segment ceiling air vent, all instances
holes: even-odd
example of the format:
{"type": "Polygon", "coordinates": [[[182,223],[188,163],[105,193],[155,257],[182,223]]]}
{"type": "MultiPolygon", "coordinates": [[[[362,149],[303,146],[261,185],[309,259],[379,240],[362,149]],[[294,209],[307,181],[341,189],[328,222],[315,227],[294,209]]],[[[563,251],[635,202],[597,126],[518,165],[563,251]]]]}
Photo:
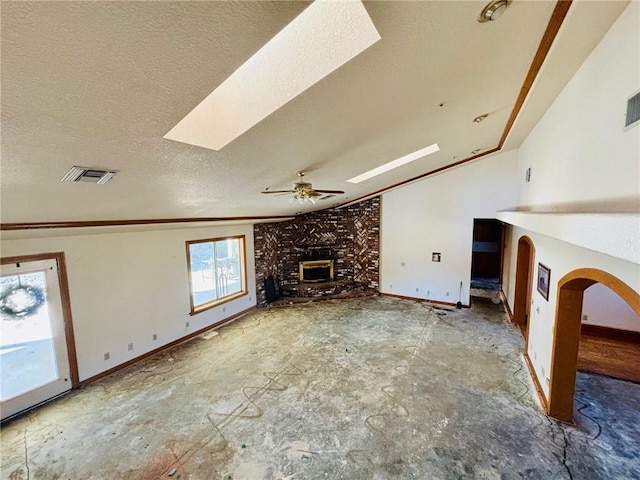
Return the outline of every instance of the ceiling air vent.
{"type": "Polygon", "coordinates": [[[99,184],[104,184],[110,180],[117,172],[117,170],[107,170],[89,167],[73,166],[65,175],[61,180],[63,182],[74,182],[81,181],[99,184]]]}
{"type": "Polygon", "coordinates": [[[640,120],[640,91],[639,91],[629,98],[627,102],[627,110],[626,115],[625,128],[630,128],[636,125],[640,120]]]}

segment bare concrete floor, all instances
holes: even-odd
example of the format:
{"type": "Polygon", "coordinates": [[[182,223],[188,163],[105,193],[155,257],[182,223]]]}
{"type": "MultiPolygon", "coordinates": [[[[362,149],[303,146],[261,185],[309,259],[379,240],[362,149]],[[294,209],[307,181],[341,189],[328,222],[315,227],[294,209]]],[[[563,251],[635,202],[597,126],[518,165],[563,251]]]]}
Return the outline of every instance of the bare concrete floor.
{"type": "Polygon", "coordinates": [[[576,426],[560,425],[546,418],[535,403],[529,379],[521,359],[523,341],[518,329],[505,322],[500,306],[478,301],[471,309],[442,311],[411,301],[376,297],[322,302],[260,310],[220,330],[220,335],[209,340],[198,338],[106,378],[4,426],[2,433],[2,478],[19,479],[326,479],[636,479],[640,478],[640,386],[593,375],[579,375],[576,426]]]}

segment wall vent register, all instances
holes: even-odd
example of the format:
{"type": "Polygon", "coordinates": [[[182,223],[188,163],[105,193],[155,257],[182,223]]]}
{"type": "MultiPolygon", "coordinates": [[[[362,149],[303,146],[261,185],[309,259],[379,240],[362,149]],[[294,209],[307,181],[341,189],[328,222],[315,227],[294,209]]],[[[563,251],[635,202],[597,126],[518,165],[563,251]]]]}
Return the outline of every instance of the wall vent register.
{"type": "Polygon", "coordinates": [[[640,123],[640,91],[639,91],[629,98],[627,102],[627,107],[625,124],[625,128],[630,128],[640,123]]]}
{"type": "Polygon", "coordinates": [[[61,182],[76,182],[81,181],[99,184],[105,184],[119,171],[115,170],[108,170],[96,168],[76,166],[73,166],[64,176],[61,180],[61,182]]]}

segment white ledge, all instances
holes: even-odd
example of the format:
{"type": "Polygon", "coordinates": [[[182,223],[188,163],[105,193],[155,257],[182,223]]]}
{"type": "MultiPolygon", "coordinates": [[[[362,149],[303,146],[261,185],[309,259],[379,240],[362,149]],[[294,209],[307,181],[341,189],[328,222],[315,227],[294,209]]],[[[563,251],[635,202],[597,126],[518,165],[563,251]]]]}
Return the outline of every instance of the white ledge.
{"type": "Polygon", "coordinates": [[[544,235],[597,252],[640,265],[640,213],[565,213],[543,212],[509,211],[497,212],[497,218],[506,223],[544,235]]]}

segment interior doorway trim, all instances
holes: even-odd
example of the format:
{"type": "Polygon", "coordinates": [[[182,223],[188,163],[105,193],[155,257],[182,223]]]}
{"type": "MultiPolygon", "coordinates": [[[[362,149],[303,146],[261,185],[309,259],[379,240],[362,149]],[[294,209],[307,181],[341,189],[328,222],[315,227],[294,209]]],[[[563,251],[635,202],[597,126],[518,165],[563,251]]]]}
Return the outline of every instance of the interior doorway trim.
{"type": "Polygon", "coordinates": [[[527,236],[523,236],[519,238],[517,248],[516,272],[513,319],[514,323],[522,324],[527,323],[527,333],[526,337],[528,338],[528,324],[527,319],[529,318],[530,302],[532,290],[533,267],[535,256],[535,247],[533,241],[527,236]]]}
{"type": "Polygon", "coordinates": [[[636,313],[640,316],[640,294],[616,277],[601,270],[590,268],[581,268],[573,271],[565,275],[558,281],[558,285],[555,322],[552,352],[548,415],[566,421],[572,422],[577,364],[578,347],[580,336],[583,296],[584,290],[596,283],[600,283],[608,287],[620,296],[636,313]]]}
{"type": "Polygon", "coordinates": [[[56,260],[58,271],[58,278],[61,301],[64,328],[68,354],[70,372],[71,388],[76,389],[79,385],[79,377],[72,318],[67,272],[64,252],[53,252],[40,254],[6,257],[0,258],[0,264],[4,265],[8,264],[28,262],[44,260],[56,260]]]}

